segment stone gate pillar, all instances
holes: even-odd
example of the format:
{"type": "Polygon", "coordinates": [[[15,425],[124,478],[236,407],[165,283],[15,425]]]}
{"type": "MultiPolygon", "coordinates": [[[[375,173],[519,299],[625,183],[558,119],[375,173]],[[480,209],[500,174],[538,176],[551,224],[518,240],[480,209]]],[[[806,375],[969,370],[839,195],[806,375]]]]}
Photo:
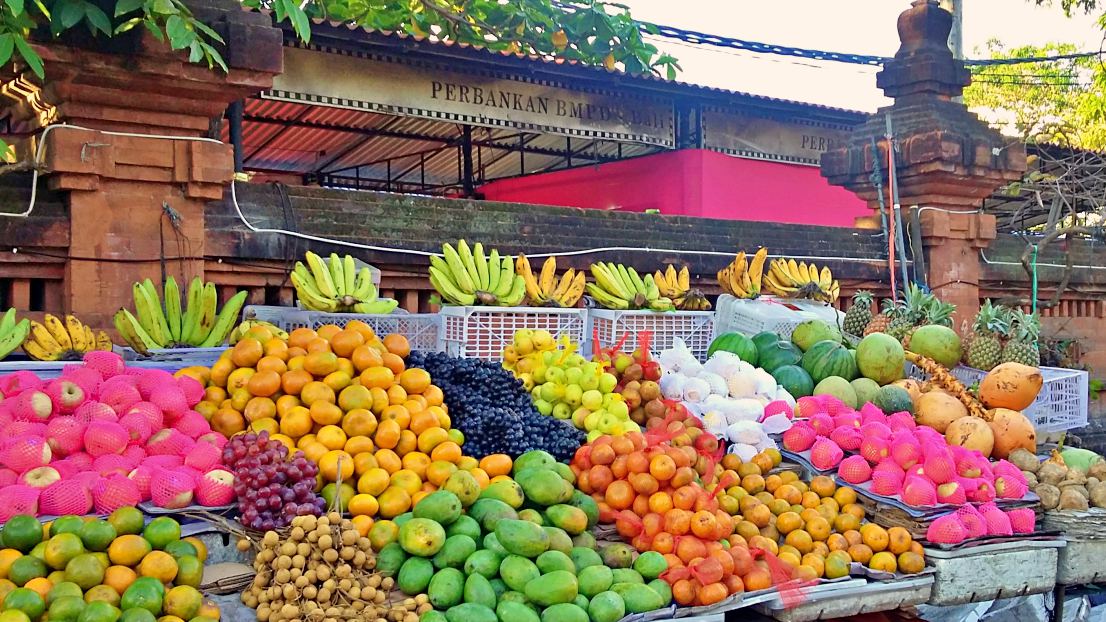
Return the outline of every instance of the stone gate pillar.
{"type": "Polygon", "coordinates": [[[148,277],[160,282],[163,256],[166,273],[180,280],[203,275],[205,202],[220,199],[234,172],[231,146],[212,141],[166,139],[207,137],[214,119],[220,118],[228,103],[268,88],[282,68],[282,34],[266,15],[245,12],[236,0],[198,0],[190,3],[196,17],[211,25],[229,43],[221,49],[230,72],[188,62],[186,52],[174,52],[140,27],[107,43],[103,38],[35,45],[45,62],[45,79],[39,80],[29,69],[14,78],[34,85],[31,96],[15,105],[23,117],[49,121],[51,128],[45,134],[44,173],[40,182],[67,193],[71,243],[64,282],[63,307],[93,326],[110,327],[113,311],[130,303],[132,282],[148,277]]]}
{"type": "Polygon", "coordinates": [[[854,130],[845,147],[822,155],[821,172],[833,185],[843,186],[867,201],[870,207],[878,211],[880,190],[871,179],[877,161],[882,172],[884,201],[890,206],[888,191],[887,118],[891,119],[897,150],[895,155],[900,203],[904,208],[920,207],[921,233],[925,247],[928,283],[939,298],[957,305],[956,325],[978,313],[979,301],[980,250],[995,238],[995,216],[979,213],[983,200],[1001,186],[1020,178],[1026,167],[1024,145],[993,130],[955,100],[971,80],[970,71],[952,55],[947,43],[953,17],[933,0],[914,0],[910,8],[900,15],[897,26],[901,44],[895,56],[877,75],[877,84],[894,102],[854,130]],[[877,139],[878,149],[872,150],[872,138],[877,139]]]}

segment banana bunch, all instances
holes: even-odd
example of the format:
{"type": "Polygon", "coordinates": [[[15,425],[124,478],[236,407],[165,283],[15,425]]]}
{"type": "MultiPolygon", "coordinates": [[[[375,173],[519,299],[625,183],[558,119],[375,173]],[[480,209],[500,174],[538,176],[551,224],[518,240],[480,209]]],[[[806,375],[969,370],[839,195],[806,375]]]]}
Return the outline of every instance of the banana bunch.
{"type": "Polygon", "coordinates": [[[661,294],[659,287],[652,274],[647,274],[643,279],[633,268],[618,264],[596,262],[591,265],[591,273],[595,283],[586,283],[586,290],[598,304],[606,308],[615,310],[646,309],[657,311],[672,311],[676,308],[672,299],[661,294]]]}
{"type": "Polygon", "coordinates": [[[94,331],[72,315],[67,315],[62,319],[50,314],[45,314],[43,322],[30,321],[28,334],[22,344],[23,351],[32,359],[42,361],[80,360],[85,353],[95,350],[112,350],[113,343],[105,331],[94,331]]]}
{"type": "Polygon", "coordinates": [[[461,306],[519,306],[527,294],[525,279],[515,271],[515,264],[509,256],[501,256],[495,248],[485,254],[482,244],[478,242],[471,247],[462,239],[457,242],[456,248],[448,243],[444,244],[442,256],[430,256],[429,279],[444,303],[461,306]]]}
{"type": "Polygon", "coordinates": [[[17,321],[16,316],[16,312],[14,308],[9,308],[0,319],[0,359],[4,358],[25,342],[30,332],[31,325],[29,320],[25,318],[17,321]]]}
{"type": "Polygon", "coordinates": [[[379,292],[372,280],[371,270],[365,265],[358,270],[354,259],[350,254],[340,258],[336,253],[331,253],[327,261],[309,250],[305,256],[307,263],[297,262],[290,277],[302,307],[312,311],[370,314],[389,314],[399,305],[397,300],[378,297],[379,292]]]}
{"type": "Polygon", "coordinates": [[[244,321],[232,330],[228,338],[228,345],[234,345],[243,338],[248,336],[253,328],[263,328],[269,331],[275,337],[282,340],[287,341],[290,336],[286,331],[267,321],[253,319],[249,319],[244,321]]]}
{"type": "Polygon", "coordinates": [[[583,271],[578,272],[570,268],[557,281],[556,274],[556,259],[552,257],[547,258],[539,275],[535,275],[527,258],[520,254],[515,261],[515,270],[524,280],[526,293],[532,306],[546,306],[568,308],[575,307],[585,291],[586,275],[583,271]]]}
{"type": "Polygon", "coordinates": [[[664,272],[657,270],[652,277],[657,284],[662,296],[670,298],[678,309],[685,310],[707,311],[711,309],[711,304],[699,289],[691,289],[689,269],[684,265],[678,272],[670,263],[664,272]]]}
{"type": "Polygon", "coordinates": [[[132,291],[135,313],[123,307],[114,315],[114,325],[121,336],[135,351],[147,355],[151,349],[206,347],[217,347],[223,345],[236,323],[247,296],[247,292],[238,292],[217,312],[217,292],[214,283],[205,283],[197,276],[191,281],[184,301],[176,281],[168,276],[164,286],[164,306],[152,281],[148,279],[133,284],[132,291]]]}
{"type": "Polygon", "coordinates": [[[718,272],[717,277],[720,286],[724,292],[737,298],[748,299],[757,298],[761,292],[764,275],[764,266],[767,258],[768,250],[761,246],[750,260],[745,251],[739,252],[734,261],[718,272]]]}
{"type": "Polygon", "coordinates": [[[813,263],[797,262],[793,259],[781,259],[772,260],[769,271],[764,278],[765,288],[772,293],[782,297],[811,299],[831,303],[837,300],[840,294],[840,285],[833,277],[831,270],[824,265],[820,268],[813,263]]]}

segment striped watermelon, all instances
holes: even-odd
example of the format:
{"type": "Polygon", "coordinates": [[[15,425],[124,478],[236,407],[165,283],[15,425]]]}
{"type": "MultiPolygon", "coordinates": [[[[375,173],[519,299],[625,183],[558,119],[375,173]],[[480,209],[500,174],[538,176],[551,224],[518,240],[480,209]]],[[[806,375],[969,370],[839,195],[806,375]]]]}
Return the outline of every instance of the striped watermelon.
{"type": "Polygon", "coordinates": [[[838,376],[850,381],[858,377],[858,370],[854,354],[841,344],[831,340],[823,340],[812,345],[804,354],[801,361],[801,365],[811,376],[815,384],[831,376],[838,376]]]}

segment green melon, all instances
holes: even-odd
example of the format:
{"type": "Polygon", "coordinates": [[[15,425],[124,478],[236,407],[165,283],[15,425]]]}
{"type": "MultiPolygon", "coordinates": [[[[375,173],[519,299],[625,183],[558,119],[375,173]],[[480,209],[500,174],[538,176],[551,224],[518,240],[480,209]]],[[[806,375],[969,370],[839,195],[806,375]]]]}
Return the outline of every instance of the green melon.
{"type": "Polygon", "coordinates": [[[857,397],[855,390],[848,380],[837,376],[829,376],[818,383],[813,390],[813,395],[830,395],[835,397],[848,406],[853,409],[858,408],[857,397]]]}
{"type": "Polygon", "coordinates": [[[881,385],[888,384],[902,378],[904,374],[905,355],[901,343],[893,337],[885,333],[872,333],[861,340],[856,349],[856,360],[859,373],[881,385]]]}
{"type": "Polygon", "coordinates": [[[961,339],[953,329],[944,326],[934,325],[926,325],[915,330],[909,342],[911,351],[934,360],[949,369],[953,368],[960,362],[962,354],[961,339]]]}
{"type": "Polygon", "coordinates": [[[816,319],[805,321],[795,328],[791,335],[791,341],[802,350],[805,352],[819,342],[827,340],[840,343],[842,339],[842,335],[836,327],[832,326],[825,322],[816,319]]]}
{"type": "Polygon", "coordinates": [[[886,413],[891,414],[897,412],[906,412],[913,413],[914,409],[914,405],[911,396],[906,390],[901,387],[893,385],[888,385],[881,387],[876,399],[873,403],[886,413]]]}
{"type": "Polygon", "coordinates": [[[858,408],[867,403],[874,403],[879,392],[880,388],[879,384],[868,378],[862,377],[856,379],[851,382],[852,387],[856,393],[858,408]]]}
{"type": "Polygon", "coordinates": [[[801,361],[801,365],[811,376],[816,384],[831,376],[838,376],[850,381],[856,378],[858,373],[855,357],[850,351],[837,341],[825,340],[816,343],[806,350],[801,361]]]}
{"type": "Polygon", "coordinates": [[[803,353],[793,344],[787,341],[782,341],[778,340],[762,347],[758,345],[758,351],[759,365],[764,369],[770,373],[783,366],[800,364],[803,353]]]}
{"type": "Polygon", "coordinates": [[[813,380],[808,372],[798,365],[786,365],[776,369],[772,373],[778,384],[788,391],[795,398],[813,395],[814,384],[813,380]]]}
{"type": "Polygon", "coordinates": [[[725,351],[735,354],[745,361],[754,366],[758,366],[758,354],[757,347],[751,339],[743,334],[738,332],[733,332],[720,335],[713,340],[709,346],[707,354],[708,358],[718,351],[725,351]]]}

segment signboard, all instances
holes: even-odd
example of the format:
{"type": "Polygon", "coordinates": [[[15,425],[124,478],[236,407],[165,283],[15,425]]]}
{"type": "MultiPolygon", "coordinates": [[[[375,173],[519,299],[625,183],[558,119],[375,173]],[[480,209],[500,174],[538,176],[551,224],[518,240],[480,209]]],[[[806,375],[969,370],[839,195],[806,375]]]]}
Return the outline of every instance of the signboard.
{"type": "Polygon", "coordinates": [[[262,94],[264,98],[451,121],[479,126],[504,127],[564,135],[631,141],[669,147],[674,146],[673,107],[671,101],[592,92],[498,76],[488,73],[463,72],[454,68],[420,66],[390,59],[354,56],[347,53],[286,47],[283,74],[276,76],[272,90],[262,94]]]}
{"type": "Polygon", "coordinates": [[[819,165],[821,153],[844,146],[849,134],[849,128],[829,124],[779,120],[745,115],[733,112],[707,108],[703,112],[704,147],[710,149],[740,156],[815,165],[819,165]]]}

